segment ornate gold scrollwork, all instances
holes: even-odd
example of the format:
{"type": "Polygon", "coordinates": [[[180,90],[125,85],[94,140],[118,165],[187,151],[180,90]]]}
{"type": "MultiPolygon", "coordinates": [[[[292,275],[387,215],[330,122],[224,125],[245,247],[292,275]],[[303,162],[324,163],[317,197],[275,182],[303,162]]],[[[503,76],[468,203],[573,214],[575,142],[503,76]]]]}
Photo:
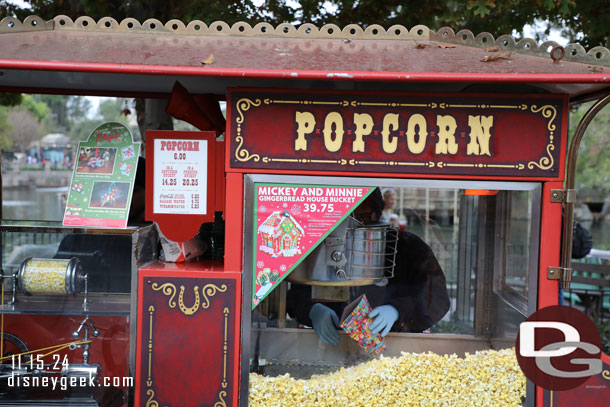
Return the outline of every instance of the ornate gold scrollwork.
{"type": "Polygon", "coordinates": [[[212,297],[213,296],[218,292],[224,292],[227,290],[227,286],[224,284],[219,287],[213,284],[208,284],[204,286],[202,290],[204,302],[202,303],[202,307],[203,309],[207,309],[210,305],[209,301],[208,296],[212,297]]]}
{"type": "Polygon", "coordinates": [[[607,380],[610,380],[610,371],[608,370],[604,370],[602,373],[602,377],[607,380]]]}
{"type": "Polygon", "coordinates": [[[145,405],[147,407],[159,407],[159,403],[154,399],[155,395],[155,394],[154,390],[150,389],[149,388],[146,392],[146,393],[149,397],[145,405]]]}
{"type": "Polygon", "coordinates": [[[235,156],[238,161],[244,162],[248,161],[252,159],[256,162],[260,161],[260,156],[257,154],[250,154],[248,150],[244,149],[242,149],[243,141],[243,137],[239,135],[237,136],[236,137],[236,141],[239,143],[235,151],[235,156]]]}
{"type": "MultiPolygon", "coordinates": [[[[204,309],[208,309],[210,305],[209,297],[213,297],[218,292],[224,292],[228,289],[225,284],[218,286],[210,283],[205,285],[202,290],[203,302],[201,300],[199,293],[199,287],[195,285],[194,290],[195,300],[194,305],[190,307],[186,307],[183,299],[186,288],[182,285],[180,286],[178,302],[179,308],[182,313],[188,316],[193,315],[199,310],[200,306],[204,309]]],[[[165,283],[159,286],[156,282],[152,284],[152,289],[156,291],[160,291],[165,295],[170,297],[168,301],[168,305],[171,309],[176,307],[176,302],[173,300],[176,294],[177,290],[175,285],[171,283],[165,283]]]]}
{"type": "Polygon", "coordinates": [[[555,124],[553,123],[555,119],[556,115],[556,107],[549,105],[545,105],[538,108],[537,105],[532,105],[530,110],[534,113],[538,113],[541,112],[543,117],[549,119],[547,126],[548,131],[554,131],[556,128],[555,124]]]}
{"type": "Polygon", "coordinates": [[[551,153],[555,148],[553,144],[548,144],[546,149],[548,156],[545,156],[541,158],[538,162],[530,161],[528,164],[528,169],[533,169],[534,167],[535,166],[543,170],[547,170],[551,168],[554,164],[554,160],[552,155],[551,153]]]}
{"type": "Polygon", "coordinates": [[[193,307],[186,307],[183,301],[183,298],[185,290],[185,286],[180,286],[179,301],[179,305],[181,312],[188,316],[189,315],[193,315],[198,310],[200,303],[199,290],[198,292],[199,287],[194,285],[194,289],[195,301],[193,307]]]}
{"type": "Polygon", "coordinates": [[[153,283],[151,288],[155,291],[163,290],[162,291],[162,293],[167,296],[168,294],[170,297],[168,303],[169,307],[171,308],[175,308],[176,304],[173,300],[177,290],[174,284],[168,283],[162,284],[160,287],[157,283],[153,283]]]}
{"type": "Polygon", "coordinates": [[[541,113],[544,118],[548,119],[547,128],[550,132],[548,142],[546,149],[547,156],[542,156],[538,162],[532,161],[528,162],[527,169],[533,169],[537,167],[543,170],[549,170],[554,164],[554,160],[551,152],[554,151],[555,147],[553,143],[553,133],[557,127],[554,122],[557,114],[556,107],[549,105],[544,105],[540,107],[536,105],[532,105],[530,109],[532,113],[541,113]]]}
{"type": "Polygon", "coordinates": [[[218,395],[220,401],[216,402],[214,405],[214,407],[226,407],[226,403],[224,399],[224,396],[225,398],[227,394],[226,391],[220,391],[218,395]]]}
{"type": "MultiPolygon", "coordinates": [[[[247,98],[242,98],[237,101],[236,105],[236,109],[239,116],[234,120],[238,125],[237,134],[235,139],[238,144],[235,150],[235,157],[238,161],[243,162],[249,161],[251,159],[257,162],[260,160],[260,156],[257,154],[250,154],[248,150],[244,148],[242,148],[244,140],[241,134],[241,125],[244,121],[244,117],[243,113],[247,111],[252,107],[257,107],[261,105],[261,100],[259,99],[252,100],[247,98]]],[[[267,103],[267,100],[264,102],[267,103]]]]}
{"type": "Polygon", "coordinates": [[[243,98],[239,100],[238,100],[236,104],[237,113],[238,113],[240,117],[236,118],[236,123],[240,124],[243,123],[244,119],[243,112],[249,110],[252,106],[257,107],[261,105],[261,100],[259,99],[252,100],[247,98],[243,98]]]}

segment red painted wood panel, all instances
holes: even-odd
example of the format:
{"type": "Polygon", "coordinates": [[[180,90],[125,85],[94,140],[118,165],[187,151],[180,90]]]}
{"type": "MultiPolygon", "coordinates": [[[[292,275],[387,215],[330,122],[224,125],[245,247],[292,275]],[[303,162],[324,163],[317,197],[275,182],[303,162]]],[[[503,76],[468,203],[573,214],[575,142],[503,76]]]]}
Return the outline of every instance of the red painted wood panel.
{"type": "Polygon", "coordinates": [[[159,264],[140,270],[138,297],[138,330],[135,406],[156,402],[164,406],[188,406],[219,405],[236,406],[239,386],[239,337],[241,284],[239,273],[225,272],[219,262],[199,262],[183,266],[176,264],[159,264]]]}

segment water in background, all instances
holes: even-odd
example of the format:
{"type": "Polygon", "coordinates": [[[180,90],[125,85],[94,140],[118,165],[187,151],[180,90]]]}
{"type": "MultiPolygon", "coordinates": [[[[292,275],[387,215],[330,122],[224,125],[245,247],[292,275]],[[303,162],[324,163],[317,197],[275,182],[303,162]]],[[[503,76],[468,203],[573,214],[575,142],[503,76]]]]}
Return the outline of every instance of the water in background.
{"type": "Polygon", "coordinates": [[[68,186],[55,188],[9,189],[3,189],[2,194],[2,218],[10,220],[48,220],[61,221],[63,218],[63,214],[68,190],[68,186]]]}
{"type": "MultiPolygon", "coordinates": [[[[11,220],[15,219],[22,220],[47,220],[62,221],[68,189],[68,186],[56,188],[16,189],[3,189],[2,194],[2,218],[11,220]]],[[[582,224],[591,231],[593,238],[593,247],[597,249],[606,250],[610,250],[610,223],[596,222],[595,223],[587,222],[582,224]]],[[[452,229],[442,231],[450,235],[452,229]]]]}
{"type": "Polygon", "coordinates": [[[593,248],[601,250],[610,250],[610,223],[604,222],[587,222],[582,224],[591,232],[593,240],[593,248]]]}

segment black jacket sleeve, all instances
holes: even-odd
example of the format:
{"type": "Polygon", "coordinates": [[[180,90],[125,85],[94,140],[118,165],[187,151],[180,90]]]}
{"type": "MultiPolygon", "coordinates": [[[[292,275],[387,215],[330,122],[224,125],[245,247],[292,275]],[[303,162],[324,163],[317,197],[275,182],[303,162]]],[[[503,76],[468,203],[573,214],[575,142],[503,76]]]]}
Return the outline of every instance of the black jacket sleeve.
{"type": "MultiPolygon", "coordinates": [[[[290,289],[287,294],[287,312],[290,317],[296,319],[301,324],[312,327],[313,325],[309,315],[311,309],[315,303],[312,299],[312,286],[292,283],[290,289]]],[[[330,308],[340,317],[342,312],[346,305],[344,302],[323,302],[322,304],[330,308]]]]}
{"type": "Polygon", "coordinates": [[[301,324],[309,326],[313,326],[309,317],[309,313],[313,305],[311,297],[311,286],[292,283],[290,289],[287,294],[287,312],[290,317],[297,320],[301,324]]]}
{"type": "Polygon", "coordinates": [[[399,316],[392,330],[419,332],[429,328],[441,319],[449,309],[450,303],[444,274],[431,248],[421,239],[416,235],[409,232],[401,232],[399,236],[394,274],[394,278],[390,279],[385,293],[385,303],[393,306],[399,311],[399,316]]]}

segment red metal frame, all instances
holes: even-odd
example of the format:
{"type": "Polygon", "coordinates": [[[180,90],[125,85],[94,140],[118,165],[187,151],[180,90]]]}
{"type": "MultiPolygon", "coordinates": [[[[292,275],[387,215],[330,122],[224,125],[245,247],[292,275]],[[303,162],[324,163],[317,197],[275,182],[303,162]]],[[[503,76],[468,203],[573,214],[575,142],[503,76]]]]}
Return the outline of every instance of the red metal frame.
{"type": "MultiPolygon", "coordinates": [[[[537,310],[552,305],[557,305],[559,297],[559,282],[547,279],[547,270],[549,266],[560,266],[561,229],[562,231],[561,214],[561,204],[555,203],[551,203],[551,189],[562,189],[563,182],[549,182],[543,183],[539,257],[538,282],[538,299],[537,310]]],[[[536,386],[536,405],[542,407],[543,403],[544,388],[536,386]]],[[[565,160],[566,155],[562,154],[562,164],[565,160]]]]}
{"type": "Polygon", "coordinates": [[[481,82],[499,83],[610,83],[610,77],[605,73],[575,74],[556,74],[542,73],[538,74],[524,73],[474,73],[394,72],[346,71],[337,72],[306,70],[285,70],[229,68],[153,65],[95,63],[20,60],[0,59],[0,68],[6,69],[57,71],[99,73],[121,73],[155,75],[167,75],[209,77],[292,79],[331,81],[425,82],[483,83],[481,82]]]}
{"type": "Polygon", "coordinates": [[[550,203],[551,195],[551,189],[562,189],[562,182],[549,182],[543,184],[542,202],[540,248],[539,261],[538,292],[538,299],[537,310],[552,305],[558,305],[559,282],[547,279],[547,268],[560,266],[560,258],[559,256],[561,244],[561,203],[550,203]]]}
{"type": "Polygon", "coordinates": [[[214,210],[222,212],[224,211],[225,201],[226,181],[224,168],[225,164],[225,141],[216,141],[215,152],[215,197],[214,210]]]}
{"type": "Polygon", "coordinates": [[[243,246],[244,195],[243,186],[243,174],[226,173],[226,191],[227,197],[225,211],[224,215],[225,221],[225,267],[229,270],[243,270],[242,264],[243,246]]]}

